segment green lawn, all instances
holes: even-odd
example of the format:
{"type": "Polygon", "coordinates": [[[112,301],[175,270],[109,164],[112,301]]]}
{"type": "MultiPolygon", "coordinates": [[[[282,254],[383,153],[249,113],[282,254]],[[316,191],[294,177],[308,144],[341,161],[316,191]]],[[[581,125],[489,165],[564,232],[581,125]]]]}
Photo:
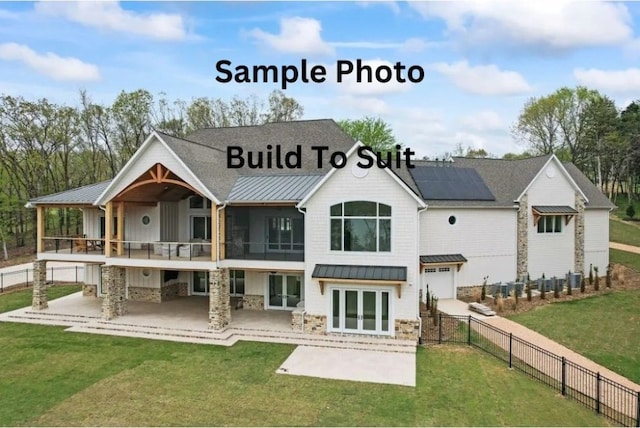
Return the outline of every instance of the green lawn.
{"type": "MultiPolygon", "coordinates": [[[[556,395],[552,390],[515,371],[508,370],[504,364],[487,355],[465,347],[419,348],[417,356],[418,384],[416,388],[279,375],[274,372],[295,347],[290,345],[241,342],[231,348],[63,332],[64,328],[0,322],[0,425],[56,426],[155,425],[196,426],[206,425],[275,426],[289,425],[310,426],[360,425],[375,426],[453,425],[461,426],[600,426],[608,424],[606,420],[576,403],[556,395]]],[[[8,310],[29,301],[30,290],[0,297],[1,309],[8,310]]],[[[62,294],[62,286],[50,290],[62,294]]]]}
{"type": "Polygon", "coordinates": [[[618,291],[589,298],[546,305],[525,313],[515,315],[510,318],[563,344],[581,354],[640,384],[640,290],[629,290],[627,291],[618,291]]]}
{"type": "Polygon", "coordinates": [[[613,218],[609,220],[610,232],[610,241],[636,246],[640,246],[640,225],[628,224],[613,218]]]}
{"type": "MultiPolygon", "coordinates": [[[[31,290],[22,290],[24,291],[13,292],[9,292],[5,294],[0,294],[0,313],[6,312],[32,305],[32,295],[31,290]]],[[[78,285],[61,285],[48,288],[47,291],[48,299],[51,300],[70,294],[81,291],[81,287],[78,285]]]]}
{"type": "Polygon", "coordinates": [[[610,263],[615,263],[622,264],[630,268],[640,272],[640,254],[632,253],[620,250],[610,249],[609,252],[610,263]]]}

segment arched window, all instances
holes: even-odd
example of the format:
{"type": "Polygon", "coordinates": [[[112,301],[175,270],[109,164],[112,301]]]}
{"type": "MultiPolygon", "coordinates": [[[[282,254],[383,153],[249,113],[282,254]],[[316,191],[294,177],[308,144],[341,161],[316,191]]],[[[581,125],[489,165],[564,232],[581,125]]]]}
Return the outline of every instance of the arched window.
{"type": "Polygon", "coordinates": [[[367,201],[352,201],[334,205],[330,207],[331,229],[331,250],[340,251],[385,252],[390,252],[391,236],[391,207],[385,204],[367,201]]]}

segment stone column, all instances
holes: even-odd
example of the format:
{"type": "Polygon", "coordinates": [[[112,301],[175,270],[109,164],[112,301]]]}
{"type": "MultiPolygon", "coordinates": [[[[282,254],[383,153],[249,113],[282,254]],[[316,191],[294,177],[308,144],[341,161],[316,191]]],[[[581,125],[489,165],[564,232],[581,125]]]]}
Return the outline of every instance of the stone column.
{"type": "Polygon", "coordinates": [[[209,328],[218,331],[223,331],[229,325],[231,316],[230,307],[229,282],[229,273],[228,269],[217,269],[209,272],[210,289],[209,290],[210,305],[209,312],[209,328]]]}
{"type": "Polygon", "coordinates": [[[584,248],[584,225],[585,199],[576,191],[575,200],[575,208],[578,213],[575,217],[574,231],[575,237],[574,249],[575,253],[575,261],[574,272],[584,272],[584,257],[585,253],[584,248]]]}
{"type": "Polygon", "coordinates": [[[33,264],[33,281],[32,304],[32,310],[42,310],[48,308],[48,300],[46,288],[46,260],[36,260],[33,264]]]}
{"type": "Polygon", "coordinates": [[[528,199],[526,194],[521,199],[517,215],[517,276],[521,277],[527,274],[528,270],[528,228],[529,226],[528,221],[529,217],[528,212],[528,199]]]}
{"type": "Polygon", "coordinates": [[[127,312],[127,306],[125,282],[125,272],[124,268],[115,266],[105,266],[102,270],[102,286],[105,293],[102,304],[102,317],[106,320],[110,320],[119,316],[124,316],[127,312]]]}

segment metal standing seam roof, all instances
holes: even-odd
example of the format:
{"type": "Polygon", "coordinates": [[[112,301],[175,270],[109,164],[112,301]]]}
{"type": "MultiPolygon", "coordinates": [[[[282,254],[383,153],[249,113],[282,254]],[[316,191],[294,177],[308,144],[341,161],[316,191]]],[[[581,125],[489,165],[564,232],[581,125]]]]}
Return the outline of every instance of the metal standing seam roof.
{"type": "Polygon", "coordinates": [[[53,194],[39,197],[30,200],[29,203],[33,205],[44,204],[85,204],[90,205],[94,203],[100,195],[112,181],[110,180],[105,181],[53,194]]]}
{"type": "Polygon", "coordinates": [[[241,176],[237,178],[229,194],[228,199],[229,202],[284,201],[300,201],[323,178],[322,174],[308,175],[279,175],[241,176]]]}
{"type": "Polygon", "coordinates": [[[423,264],[432,264],[455,263],[463,263],[468,261],[462,254],[444,254],[442,255],[426,255],[420,256],[420,262],[423,264]]]}
{"type": "Polygon", "coordinates": [[[537,205],[532,207],[532,209],[541,214],[578,214],[578,211],[573,208],[569,206],[543,206],[537,205]]]}
{"type": "Polygon", "coordinates": [[[382,281],[406,281],[407,277],[407,267],[389,266],[348,265],[316,264],[311,277],[316,278],[338,279],[382,281]]]}

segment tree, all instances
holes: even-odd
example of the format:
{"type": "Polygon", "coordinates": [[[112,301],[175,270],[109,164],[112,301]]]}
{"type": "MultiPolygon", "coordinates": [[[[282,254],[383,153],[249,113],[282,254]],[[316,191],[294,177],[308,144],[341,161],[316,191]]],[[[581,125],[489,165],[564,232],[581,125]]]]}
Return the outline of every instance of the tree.
{"type": "Polygon", "coordinates": [[[633,219],[635,215],[635,209],[633,203],[629,204],[626,210],[626,213],[629,218],[629,219],[633,219]]]}
{"type": "Polygon", "coordinates": [[[398,144],[390,126],[386,122],[381,119],[368,116],[358,120],[344,120],[338,121],[338,124],[346,134],[347,133],[354,140],[359,141],[373,149],[373,151],[382,153],[395,152],[398,144]]]}

